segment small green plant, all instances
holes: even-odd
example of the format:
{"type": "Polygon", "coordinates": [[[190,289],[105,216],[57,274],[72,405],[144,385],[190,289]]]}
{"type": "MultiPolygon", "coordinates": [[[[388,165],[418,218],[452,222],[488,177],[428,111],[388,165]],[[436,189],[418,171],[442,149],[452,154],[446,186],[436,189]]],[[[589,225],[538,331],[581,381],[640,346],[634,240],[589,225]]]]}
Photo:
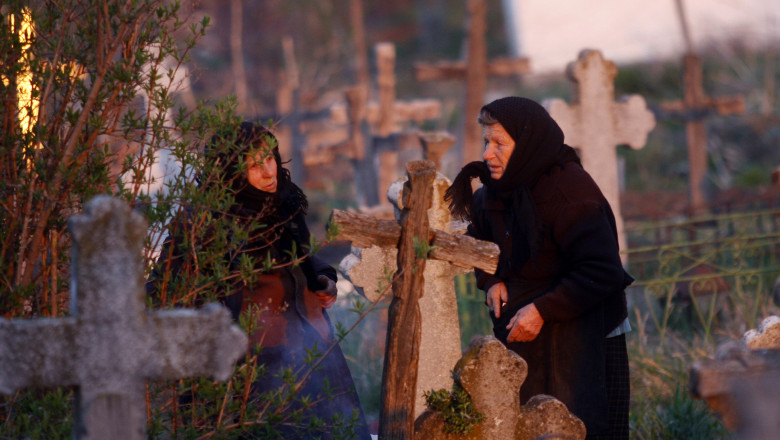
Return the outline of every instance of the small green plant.
{"type": "Polygon", "coordinates": [[[473,407],[470,395],[459,385],[455,382],[452,391],[441,389],[437,391],[432,390],[424,393],[426,400],[426,404],[430,409],[439,413],[444,420],[444,431],[448,433],[464,435],[472,432],[475,426],[484,420],[484,414],[477,411],[473,407]]]}
{"type": "Polygon", "coordinates": [[[670,440],[683,439],[728,439],[728,432],[701,400],[693,400],[681,384],[679,383],[672,396],[655,398],[641,414],[634,413],[631,419],[631,430],[635,439],[666,439],[670,440]]]}

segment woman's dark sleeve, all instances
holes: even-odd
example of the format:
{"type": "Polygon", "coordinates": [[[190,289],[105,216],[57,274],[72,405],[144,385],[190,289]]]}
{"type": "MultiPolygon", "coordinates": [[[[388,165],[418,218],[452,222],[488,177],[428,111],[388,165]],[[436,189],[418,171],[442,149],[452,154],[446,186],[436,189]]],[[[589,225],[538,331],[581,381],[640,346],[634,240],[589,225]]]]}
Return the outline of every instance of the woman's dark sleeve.
{"type": "Polygon", "coordinates": [[[622,292],[625,285],[625,274],[619,254],[614,218],[606,201],[601,202],[594,200],[580,200],[567,202],[564,208],[558,211],[558,219],[554,222],[553,236],[560,250],[565,268],[559,282],[548,292],[533,301],[545,321],[556,322],[571,320],[585,313],[609,296],[622,292]]]}
{"type": "MultiPolygon", "coordinates": [[[[306,277],[308,290],[317,291],[324,289],[326,286],[318,280],[319,275],[324,275],[333,281],[337,281],[337,271],[320,258],[314,255],[308,255],[299,263],[306,277]]],[[[311,240],[311,235],[305,221],[304,215],[300,212],[292,219],[293,225],[292,225],[294,237],[298,251],[301,256],[309,252],[308,246],[311,240]]]]}
{"type": "MultiPolygon", "coordinates": [[[[474,209],[472,210],[473,216],[472,220],[467,228],[467,235],[480,240],[493,242],[483,225],[482,211],[478,209],[480,192],[478,192],[474,195],[477,202],[474,209]]],[[[474,270],[477,287],[485,292],[486,292],[494,285],[502,281],[496,274],[491,274],[481,269],[475,268],[474,270]]]]}

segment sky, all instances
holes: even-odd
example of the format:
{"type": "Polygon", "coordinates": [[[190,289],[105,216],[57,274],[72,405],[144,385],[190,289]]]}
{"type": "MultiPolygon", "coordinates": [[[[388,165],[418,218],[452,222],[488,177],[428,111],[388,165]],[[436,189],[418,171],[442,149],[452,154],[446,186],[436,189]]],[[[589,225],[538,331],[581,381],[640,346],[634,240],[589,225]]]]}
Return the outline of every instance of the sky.
{"type": "MultiPolygon", "coordinates": [[[[535,74],[564,69],[567,63],[575,60],[581,49],[600,49],[606,58],[620,64],[678,57],[684,53],[685,46],[675,0],[504,0],[508,29],[516,29],[510,42],[512,48],[518,47],[521,55],[529,58],[535,74]]],[[[762,46],[780,43],[780,0],[684,0],[683,4],[694,49],[699,50],[707,45],[723,45],[736,38],[750,45],[762,46]]]]}

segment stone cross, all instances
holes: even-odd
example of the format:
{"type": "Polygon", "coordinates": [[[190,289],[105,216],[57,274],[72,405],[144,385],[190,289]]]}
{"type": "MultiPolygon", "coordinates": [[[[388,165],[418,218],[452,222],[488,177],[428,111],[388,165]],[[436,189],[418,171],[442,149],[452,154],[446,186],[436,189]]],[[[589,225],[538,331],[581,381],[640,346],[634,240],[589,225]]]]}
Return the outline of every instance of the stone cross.
{"type": "Polygon", "coordinates": [[[144,398],[146,380],[167,380],[206,375],[222,382],[232,375],[234,362],[247,351],[247,336],[232,323],[228,310],[219,304],[211,304],[198,311],[185,309],[151,312],[145,311],[144,302],[142,246],[146,229],[145,220],[122,201],[106,196],[98,196],[85,205],[85,213],[71,218],[68,224],[74,239],[71,291],[71,316],[56,319],[0,320],[0,393],[9,394],[22,387],[76,386],[73,439],[145,439],[146,416],[144,398]]]}
{"type": "MultiPolygon", "coordinates": [[[[406,344],[400,329],[410,333],[419,326],[415,333],[419,354],[412,362],[395,365],[415,376],[414,381],[404,382],[403,421],[398,423],[407,424],[422,406],[422,392],[433,388],[451,386],[449,369],[460,356],[460,344],[457,306],[452,279],[454,275],[477,266],[491,273],[495,272],[499,250],[495,244],[476,240],[470,237],[454,235],[437,228],[449,229],[449,211],[438,202],[449,184],[441,174],[434,180],[435,169],[429,160],[409,163],[408,170],[423,166],[428,178],[420,184],[409,171],[407,181],[400,181],[391,188],[397,195],[396,203],[401,213],[401,225],[395,220],[380,220],[366,215],[334,210],[332,220],[339,231],[338,239],[351,241],[353,246],[364,248],[360,264],[347,269],[353,282],[364,287],[369,299],[377,300],[375,287],[384,266],[399,268],[397,272],[409,276],[411,261],[419,260],[413,255],[404,254],[399,241],[404,235],[404,218],[408,218],[407,211],[420,208],[408,188],[429,191],[428,202],[420,216],[425,225],[423,231],[414,235],[418,240],[430,243],[432,247],[425,265],[416,270],[422,281],[415,295],[420,295],[419,312],[424,318],[411,325],[406,323],[394,329],[391,316],[387,339],[389,356],[392,344],[406,344]],[[463,269],[451,268],[456,265],[463,269]]],[[[392,388],[392,384],[383,381],[383,388],[392,388]]],[[[391,361],[386,358],[386,369],[391,361]]]]}
{"type": "Polygon", "coordinates": [[[487,4],[486,0],[468,0],[467,4],[469,15],[467,48],[465,60],[456,62],[420,63],[415,63],[415,76],[418,81],[425,81],[455,79],[465,81],[465,91],[463,147],[462,164],[482,160],[482,139],[481,128],[477,122],[477,117],[484,102],[484,97],[487,86],[487,79],[489,75],[507,77],[531,72],[528,59],[497,58],[489,61],[487,57],[487,47],[485,38],[486,30],[486,18],[487,4]]]}
{"type": "MultiPolygon", "coordinates": [[[[471,434],[464,438],[475,439],[508,440],[562,439],[585,439],[586,431],[584,423],[570,412],[563,403],[549,395],[534,395],[524,406],[520,405],[519,392],[527,376],[528,369],[525,360],[507,348],[498,339],[492,336],[474,337],[467,351],[453,368],[455,380],[469,394],[474,409],[484,415],[483,421],[475,426],[471,434]]],[[[415,433],[418,438],[434,440],[455,438],[444,433],[445,421],[435,411],[427,410],[415,420],[415,433]]]]}
{"type": "Polygon", "coordinates": [[[641,148],[645,145],[648,133],[655,127],[655,117],[647,108],[644,98],[638,95],[625,96],[618,102],[614,102],[614,86],[613,81],[617,73],[617,68],[613,62],[605,60],[598,50],[583,50],[579,55],[578,60],[569,64],[567,68],[567,75],[573,86],[573,104],[568,106],[564,100],[556,99],[545,101],[545,106],[564,132],[566,143],[577,148],[584,168],[588,171],[604,194],[614,213],[618,231],[618,240],[621,250],[627,250],[627,244],[620,204],[618,167],[615,145],[626,144],[635,149],[641,148]]]}

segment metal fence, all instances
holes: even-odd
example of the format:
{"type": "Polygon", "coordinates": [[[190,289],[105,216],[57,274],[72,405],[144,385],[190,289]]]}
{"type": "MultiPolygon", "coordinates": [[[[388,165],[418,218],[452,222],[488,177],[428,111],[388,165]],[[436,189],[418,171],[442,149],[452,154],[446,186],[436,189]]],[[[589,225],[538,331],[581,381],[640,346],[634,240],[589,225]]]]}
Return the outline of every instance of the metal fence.
{"type": "MultiPolygon", "coordinates": [[[[630,289],[634,319],[643,319],[650,323],[663,341],[670,329],[682,327],[686,330],[701,333],[706,339],[711,339],[715,330],[734,328],[738,331],[756,326],[772,299],[775,281],[780,273],[780,209],[768,210],[656,221],[627,221],[628,250],[624,251],[629,272],[637,279],[630,289]]],[[[473,334],[490,334],[492,330],[485,303],[484,293],[475,287],[473,274],[456,278],[461,325],[462,342],[465,347],[473,334]]]]}

